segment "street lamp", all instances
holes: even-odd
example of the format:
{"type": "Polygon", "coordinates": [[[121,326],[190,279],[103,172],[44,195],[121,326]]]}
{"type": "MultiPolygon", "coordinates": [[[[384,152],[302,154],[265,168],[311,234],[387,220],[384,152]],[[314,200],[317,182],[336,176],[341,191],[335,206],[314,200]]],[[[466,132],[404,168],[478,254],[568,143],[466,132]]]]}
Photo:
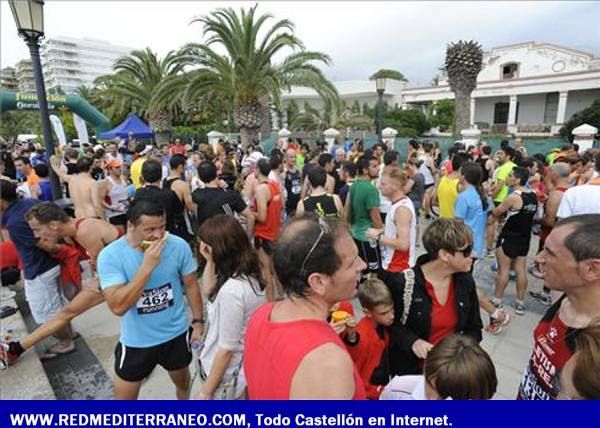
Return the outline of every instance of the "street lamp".
{"type": "Polygon", "coordinates": [[[375,81],[376,85],[376,90],[378,95],[377,108],[377,114],[376,123],[378,138],[379,139],[378,143],[382,141],[382,137],[383,119],[382,115],[383,99],[383,95],[385,91],[386,83],[386,77],[376,77],[375,81]]]}
{"type": "MultiPolygon", "coordinates": [[[[19,35],[24,39],[30,51],[38,101],[41,118],[44,143],[49,157],[53,155],[55,151],[54,145],[52,140],[45,86],[43,78],[39,51],[40,45],[40,41],[44,36],[44,19],[43,12],[44,0],[8,0],[17,26],[19,35]]],[[[52,192],[54,200],[61,199],[62,195],[59,179],[50,167],[50,177],[52,184],[52,192]]]]}

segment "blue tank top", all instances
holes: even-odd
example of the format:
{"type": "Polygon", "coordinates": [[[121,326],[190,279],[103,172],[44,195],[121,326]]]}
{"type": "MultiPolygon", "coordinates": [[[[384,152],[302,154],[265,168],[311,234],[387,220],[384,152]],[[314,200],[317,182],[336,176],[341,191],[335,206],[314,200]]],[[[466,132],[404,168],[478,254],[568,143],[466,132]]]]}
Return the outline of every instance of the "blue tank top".
{"type": "Polygon", "coordinates": [[[52,189],[52,185],[50,181],[39,181],[39,183],[38,184],[41,190],[41,195],[40,193],[39,200],[42,201],[47,201],[52,202],[53,200],[52,189]]]}

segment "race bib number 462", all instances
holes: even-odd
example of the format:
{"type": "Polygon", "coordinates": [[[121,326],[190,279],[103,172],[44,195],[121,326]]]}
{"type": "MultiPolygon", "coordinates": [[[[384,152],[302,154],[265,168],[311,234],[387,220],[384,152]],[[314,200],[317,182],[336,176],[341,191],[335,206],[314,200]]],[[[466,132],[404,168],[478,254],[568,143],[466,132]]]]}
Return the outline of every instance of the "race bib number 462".
{"type": "Polygon", "coordinates": [[[173,290],[171,285],[169,282],[168,284],[152,289],[144,291],[136,304],[138,314],[149,314],[158,312],[166,309],[174,304],[173,297],[173,290]]]}

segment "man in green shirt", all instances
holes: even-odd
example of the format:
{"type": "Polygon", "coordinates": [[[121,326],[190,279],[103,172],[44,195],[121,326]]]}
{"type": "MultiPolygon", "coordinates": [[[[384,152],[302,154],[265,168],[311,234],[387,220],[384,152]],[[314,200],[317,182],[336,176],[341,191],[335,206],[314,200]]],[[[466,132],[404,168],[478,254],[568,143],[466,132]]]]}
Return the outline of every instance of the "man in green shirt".
{"type": "Polygon", "coordinates": [[[344,219],[350,226],[352,235],[357,246],[360,256],[368,267],[363,271],[363,275],[370,273],[376,273],[380,267],[380,255],[378,242],[369,240],[366,234],[367,229],[372,228],[382,229],[383,225],[379,209],[380,203],[379,193],[372,181],[378,177],[379,163],[376,158],[363,156],[356,162],[357,177],[350,188],[344,207],[344,219]]]}
{"type": "MultiPolygon", "coordinates": [[[[504,146],[497,152],[497,161],[500,166],[496,170],[490,192],[492,198],[495,206],[498,207],[506,198],[509,192],[508,179],[513,169],[517,165],[512,160],[515,154],[514,149],[508,146],[504,146]]],[[[498,219],[493,216],[489,216],[488,219],[486,234],[486,241],[487,255],[492,258],[494,254],[494,245],[496,237],[496,226],[498,219]]]]}

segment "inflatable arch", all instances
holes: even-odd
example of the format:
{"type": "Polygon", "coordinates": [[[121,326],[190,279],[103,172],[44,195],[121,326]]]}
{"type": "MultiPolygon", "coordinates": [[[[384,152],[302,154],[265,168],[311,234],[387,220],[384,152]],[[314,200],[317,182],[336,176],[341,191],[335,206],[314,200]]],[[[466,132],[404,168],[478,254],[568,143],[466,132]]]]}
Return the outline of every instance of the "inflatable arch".
{"type": "MultiPolygon", "coordinates": [[[[92,125],[95,129],[95,134],[97,135],[110,129],[111,125],[110,120],[90,104],[84,99],[75,95],[47,95],[48,111],[73,112],[92,125]]],[[[38,99],[36,94],[19,93],[4,91],[0,91],[0,113],[15,110],[39,110],[38,99]]]]}

